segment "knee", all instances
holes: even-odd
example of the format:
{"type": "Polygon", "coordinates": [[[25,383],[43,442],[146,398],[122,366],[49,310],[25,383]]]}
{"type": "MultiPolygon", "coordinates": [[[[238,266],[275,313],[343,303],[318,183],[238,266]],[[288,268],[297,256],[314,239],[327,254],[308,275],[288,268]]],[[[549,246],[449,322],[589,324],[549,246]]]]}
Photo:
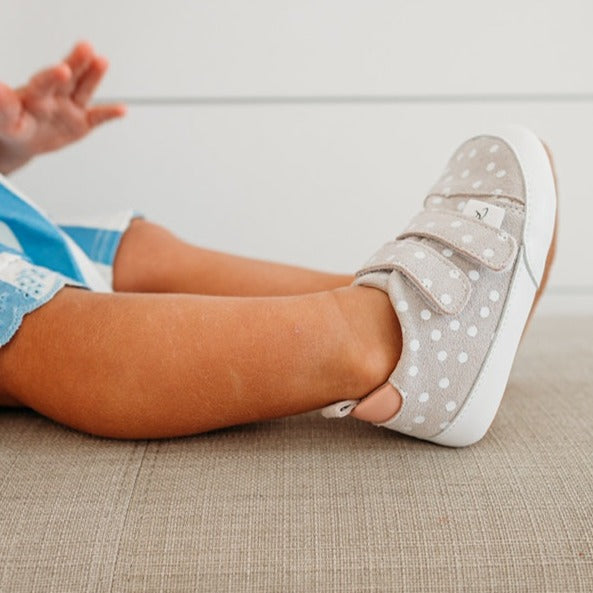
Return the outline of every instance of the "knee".
{"type": "Polygon", "coordinates": [[[113,266],[113,287],[116,292],[157,292],[163,272],[166,268],[166,253],[179,241],[169,230],[162,226],[141,218],[135,218],[123,235],[117,250],[113,266]]]}

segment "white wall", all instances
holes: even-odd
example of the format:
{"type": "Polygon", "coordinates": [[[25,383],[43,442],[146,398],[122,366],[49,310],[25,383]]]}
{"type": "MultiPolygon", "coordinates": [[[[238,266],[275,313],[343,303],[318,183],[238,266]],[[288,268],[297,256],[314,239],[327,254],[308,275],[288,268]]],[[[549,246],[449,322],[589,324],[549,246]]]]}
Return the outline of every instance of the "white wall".
{"type": "Polygon", "coordinates": [[[130,106],[129,115],[68,150],[42,158],[15,176],[15,181],[56,216],[117,209],[130,204],[190,240],[218,249],[339,271],[352,271],[383,241],[391,238],[413,213],[454,147],[469,134],[495,123],[522,122],[534,128],[554,150],[561,189],[560,238],[557,264],[542,308],[548,312],[593,311],[593,250],[589,242],[593,207],[593,65],[593,1],[501,0],[495,2],[418,0],[403,2],[371,0],[279,1],[90,0],[3,0],[0,78],[16,86],[35,69],[60,57],[76,39],[87,38],[111,59],[112,67],[99,95],[101,100],[124,98],[130,106]]]}

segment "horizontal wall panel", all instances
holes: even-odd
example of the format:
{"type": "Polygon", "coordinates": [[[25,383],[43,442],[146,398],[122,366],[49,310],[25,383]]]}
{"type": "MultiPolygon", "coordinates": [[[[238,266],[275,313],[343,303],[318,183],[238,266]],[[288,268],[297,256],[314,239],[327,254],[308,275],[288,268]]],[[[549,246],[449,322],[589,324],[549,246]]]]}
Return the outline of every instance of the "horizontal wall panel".
{"type": "Polygon", "coordinates": [[[125,119],[105,127],[74,147],[38,159],[13,178],[57,218],[111,211],[133,206],[190,241],[221,250],[342,272],[353,271],[379,244],[392,238],[418,208],[425,193],[444,166],[451,151],[469,135],[498,122],[525,122],[546,139],[555,154],[561,190],[560,235],[557,263],[550,284],[563,294],[576,291],[593,299],[593,251],[591,247],[591,221],[593,217],[593,178],[591,171],[593,124],[593,105],[486,105],[313,106],[133,107],[125,119]]]}
{"type": "Polygon", "coordinates": [[[593,54],[593,3],[589,0],[499,0],[487,3],[470,0],[394,2],[390,0],[306,0],[277,2],[272,0],[235,1],[145,0],[103,0],[99,2],[87,0],[3,0],[0,78],[17,85],[36,67],[59,58],[74,40],[87,37],[112,60],[112,70],[102,90],[103,96],[146,97],[401,95],[534,94],[593,93],[591,58],[593,54]]]}

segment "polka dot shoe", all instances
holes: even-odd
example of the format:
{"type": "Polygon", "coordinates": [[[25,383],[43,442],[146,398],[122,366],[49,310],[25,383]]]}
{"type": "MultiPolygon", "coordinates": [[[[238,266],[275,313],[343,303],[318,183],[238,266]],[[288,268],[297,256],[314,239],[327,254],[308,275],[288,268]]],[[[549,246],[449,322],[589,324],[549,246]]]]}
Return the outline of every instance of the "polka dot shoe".
{"type": "Polygon", "coordinates": [[[519,342],[533,306],[543,287],[552,258],[555,235],[556,193],[553,169],[545,148],[537,136],[525,128],[512,127],[495,134],[476,137],[467,141],[455,152],[442,176],[426,198],[424,208],[395,240],[384,245],[358,272],[355,284],[371,286],[384,290],[389,296],[402,328],[403,346],[400,360],[387,382],[361,400],[342,401],[323,409],[324,416],[353,416],[415,437],[450,446],[465,446],[478,441],[487,431],[500,404],[519,342]],[[401,394],[403,404],[393,416],[393,403],[398,401],[395,390],[401,394]]]}

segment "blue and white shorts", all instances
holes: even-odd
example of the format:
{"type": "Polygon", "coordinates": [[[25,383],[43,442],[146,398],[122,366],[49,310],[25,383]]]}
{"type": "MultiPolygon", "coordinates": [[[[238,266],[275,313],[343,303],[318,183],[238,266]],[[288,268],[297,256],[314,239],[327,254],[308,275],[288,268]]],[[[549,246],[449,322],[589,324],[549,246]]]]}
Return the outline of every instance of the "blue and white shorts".
{"type": "Polygon", "coordinates": [[[4,177],[0,174],[0,348],[9,341],[21,325],[24,315],[47,303],[65,284],[100,292],[113,292],[113,263],[120,240],[132,219],[142,215],[130,209],[108,216],[61,224],[54,223],[44,211],[12,186],[4,177]]]}

